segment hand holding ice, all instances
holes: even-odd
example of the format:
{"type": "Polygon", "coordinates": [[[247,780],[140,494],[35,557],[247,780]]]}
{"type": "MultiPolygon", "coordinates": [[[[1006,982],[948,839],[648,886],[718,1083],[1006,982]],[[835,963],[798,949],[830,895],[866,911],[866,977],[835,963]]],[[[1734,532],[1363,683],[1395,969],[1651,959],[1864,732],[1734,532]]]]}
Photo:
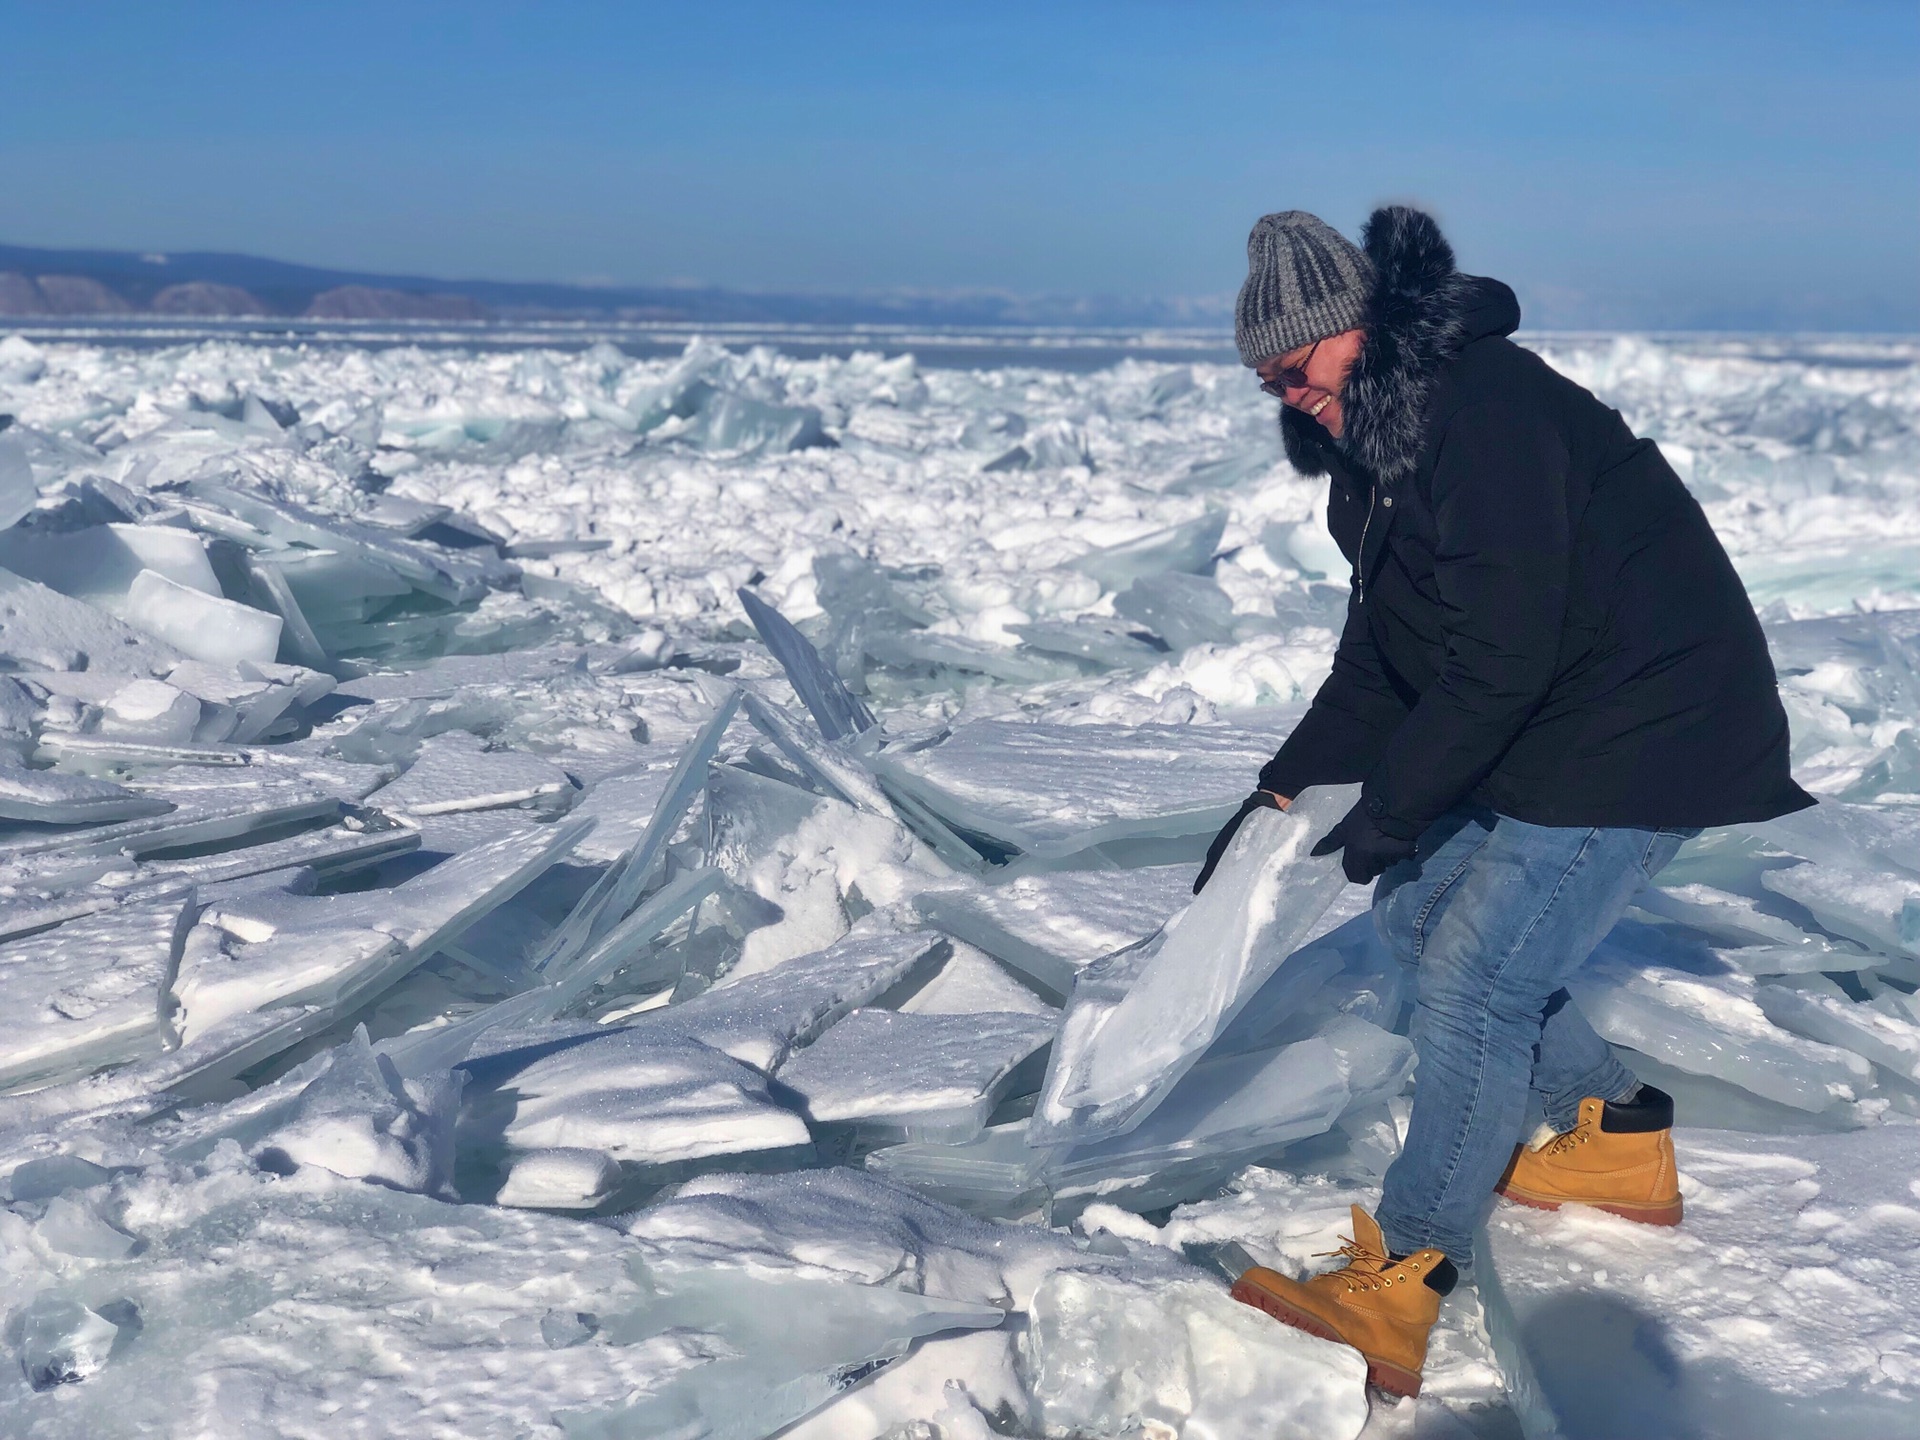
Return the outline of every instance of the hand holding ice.
{"type": "Polygon", "coordinates": [[[1125,1132],[1140,1121],[1219,1035],[1250,996],[1298,948],[1345,883],[1336,859],[1309,855],[1309,848],[1352,803],[1354,786],[1304,792],[1289,811],[1259,810],[1240,827],[1207,888],[1138,953],[1122,952],[1129,975],[1122,981],[1116,966],[1083,975],[1067,1012],[1029,1143],[1091,1140],[1125,1132]]]}

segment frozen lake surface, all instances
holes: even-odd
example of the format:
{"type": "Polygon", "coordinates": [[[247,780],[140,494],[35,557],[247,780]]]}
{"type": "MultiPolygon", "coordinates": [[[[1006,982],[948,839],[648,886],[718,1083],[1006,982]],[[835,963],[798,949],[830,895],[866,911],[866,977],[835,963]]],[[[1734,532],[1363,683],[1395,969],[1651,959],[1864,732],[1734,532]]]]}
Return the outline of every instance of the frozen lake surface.
{"type": "Polygon", "coordinates": [[[1764,617],[1814,812],[1691,842],[1581,976],[1582,1006],[1643,1075],[1677,1096],[1688,1226],[1654,1234],[1605,1217],[1495,1212],[1478,1281],[1445,1310],[1420,1402],[1368,1401],[1358,1357],[1229,1302],[1219,1270],[1250,1260],[1302,1273],[1376,1189],[1408,1116],[1410,974],[1371,944],[1364,899],[1284,825],[1249,826],[1228,865],[1241,882],[1183,910],[1197,857],[1328,671],[1346,583],[1311,483],[1281,460],[1270,400],[1190,336],[636,335],[614,329],[98,332],[47,326],[0,343],[0,792],[0,1430],[10,1436],[877,1436],[1578,1434],[1601,1413],[1580,1358],[1591,1341],[1659,1390],[1635,1434],[1804,1433],[1920,1415],[1911,1295],[1920,1266],[1920,342],[1826,337],[1535,337],[1536,348],[1658,441],[1712,518],[1764,617]]]}

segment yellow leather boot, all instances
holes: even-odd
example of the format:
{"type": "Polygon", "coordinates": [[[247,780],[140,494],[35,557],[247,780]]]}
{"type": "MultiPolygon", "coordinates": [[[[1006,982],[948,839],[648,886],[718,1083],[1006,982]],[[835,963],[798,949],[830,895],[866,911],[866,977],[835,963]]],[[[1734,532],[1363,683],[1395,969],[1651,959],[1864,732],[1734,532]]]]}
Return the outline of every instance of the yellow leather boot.
{"type": "Polygon", "coordinates": [[[1568,1203],[1582,1203],[1644,1224],[1677,1225],[1683,1217],[1672,1138],[1673,1102],[1664,1092],[1643,1084],[1630,1102],[1618,1103],[1591,1097],[1582,1100],[1574,1129],[1556,1135],[1545,1128],[1528,1144],[1518,1148],[1496,1191],[1522,1204],[1552,1210],[1568,1203]]]}
{"type": "Polygon", "coordinates": [[[1430,1333],[1442,1299],[1457,1278],[1456,1268],[1440,1251],[1426,1248],[1398,1261],[1390,1255],[1378,1224],[1357,1205],[1352,1207],[1354,1236],[1336,1253],[1348,1262],[1341,1268],[1300,1282],[1259,1266],[1244,1272],[1231,1290],[1232,1296],[1293,1327],[1354,1347],[1368,1361],[1368,1382],[1394,1395],[1417,1396],[1430,1333]]]}

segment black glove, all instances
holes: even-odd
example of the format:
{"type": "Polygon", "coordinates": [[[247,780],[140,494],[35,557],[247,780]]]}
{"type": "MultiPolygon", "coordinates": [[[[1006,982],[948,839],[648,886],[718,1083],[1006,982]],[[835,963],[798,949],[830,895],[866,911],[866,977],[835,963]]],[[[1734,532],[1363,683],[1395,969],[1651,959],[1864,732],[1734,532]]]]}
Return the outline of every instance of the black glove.
{"type": "Polygon", "coordinates": [[[1314,846],[1311,856],[1323,856],[1341,849],[1343,870],[1350,884],[1365,884],[1374,880],[1390,865],[1413,856],[1416,848],[1415,839],[1401,837],[1381,827],[1386,818],[1384,802],[1375,797],[1363,797],[1340,822],[1314,846]]]}
{"type": "Polygon", "coordinates": [[[1199,894],[1214,872],[1237,831],[1251,813],[1260,808],[1283,809],[1279,796],[1264,790],[1256,790],[1248,796],[1239,809],[1226,823],[1209,845],[1203,866],[1193,883],[1192,890],[1194,894],[1199,894]]]}

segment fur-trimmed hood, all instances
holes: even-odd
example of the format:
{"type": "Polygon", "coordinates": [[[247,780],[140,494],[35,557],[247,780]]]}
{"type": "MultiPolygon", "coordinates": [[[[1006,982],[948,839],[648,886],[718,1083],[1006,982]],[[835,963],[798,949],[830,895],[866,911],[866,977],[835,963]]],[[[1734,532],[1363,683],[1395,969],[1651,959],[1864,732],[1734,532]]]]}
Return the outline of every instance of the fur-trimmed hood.
{"type": "Polygon", "coordinates": [[[1430,403],[1439,372],[1467,342],[1489,335],[1506,335],[1519,326],[1519,308],[1512,291],[1500,282],[1461,274],[1456,267],[1453,250],[1430,215],[1408,206],[1375,209],[1362,230],[1362,245],[1376,272],[1362,325],[1367,337],[1341,392],[1345,435],[1337,442],[1307,414],[1283,405],[1279,419],[1287,456],[1297,470],[1309,475],[1326,474],[1330,453],[1336,453],[1388,486],[1394,485],[1416,469],[1426,444],[1430,403]]]}

